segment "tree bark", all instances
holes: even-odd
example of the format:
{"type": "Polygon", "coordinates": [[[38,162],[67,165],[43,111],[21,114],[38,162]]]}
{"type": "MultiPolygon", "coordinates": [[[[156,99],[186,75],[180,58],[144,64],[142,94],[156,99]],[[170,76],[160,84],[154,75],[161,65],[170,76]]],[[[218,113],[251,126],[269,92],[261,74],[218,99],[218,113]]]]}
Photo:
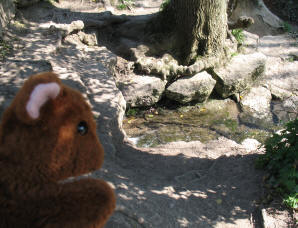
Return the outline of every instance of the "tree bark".
{"type": "Polygon", "coordinates": [[[220,56],[223,52],[226,37],[227,37],[227,0],[171,0],[169,4],[163,12],[163,18],[168,18],[168,22],[170,21],[174,24],[170,25],[176,41],[175,46],[175,53],[182,64],[187,65],[193,64],[198,57],[213,56],[220,56]]]}

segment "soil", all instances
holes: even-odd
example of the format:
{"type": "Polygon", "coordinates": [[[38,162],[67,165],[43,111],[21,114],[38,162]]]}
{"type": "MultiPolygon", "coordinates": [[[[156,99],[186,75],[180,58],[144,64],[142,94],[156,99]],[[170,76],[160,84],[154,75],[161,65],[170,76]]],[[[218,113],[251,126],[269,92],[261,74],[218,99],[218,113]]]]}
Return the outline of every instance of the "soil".
{"type": "MultiPolygon", "coordinates": [[[[185,227],[194,228],[202,227],[211,228],[257,228],[263,226],[261,213],[264,190],[262,186],[263,172],[254,168],[254,160],[264,151],[256,147],[249,150],[244,146],[223,137],[205,144],[198,141],[190,142],[177,142],[151,149],[137,148],[127,141],[121,125],[125,109],[125,103],[122,95],[116,86],[115,80],[111,72],[118,58],[105,47],[90,46],[80,43],[61,42],[61,37],[51,30],[50,26],[54,24],[66,24],[78,19],[91,16],[95,17],[105,10],[102,5],[95,2],[73,1],[64,1],[53,5],[42,3],[19,11],[17,19],[23,24],[22,29],[16,28],[9,30],[7,35],[13,39],[12,43],[14,51],[5,61],[1,62],[0,73],[0,83],[6,86],[0,89],[0,112],[6,107],[27,76],[49,67],[58,73],[65,83],[79,90],[90,101],[98,126],[99,137],[105,149],[105,162],[102,169],[86,176],[97,178],[102,178],[107,181],[114,187],[117,197],[117,209],[107,224],[106,228],[154,227],[167,228],[185,227]],[[46,62],[47,67],[40,68],[40,64],[44,66],[46,62]]],[[[161,0],[135,1],[141,6],[135,10],[136,14],[158,11],[161,0]],[[158,5],[153,9],[150,5],[158,5]]],[[[283,218],[287,227],[293,226],[290,214],[286,213],[283,218]]],[[[114,10],[119,14],[123,12],[114,10]]],[[[129,10],[125,12],[135,13],[129,10]]]]}

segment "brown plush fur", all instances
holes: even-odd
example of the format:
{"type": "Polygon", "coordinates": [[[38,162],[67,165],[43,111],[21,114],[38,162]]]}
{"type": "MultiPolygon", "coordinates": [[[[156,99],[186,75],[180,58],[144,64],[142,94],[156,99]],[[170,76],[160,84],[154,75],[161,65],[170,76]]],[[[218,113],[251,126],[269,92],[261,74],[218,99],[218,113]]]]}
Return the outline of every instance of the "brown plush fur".
{"type": "Polygon", "coordinates": [[[55,73],[42,73],[29,78],[16,96],[12,103],[4,113],[0,127],[0,228],[29,228],[43,227],[50,228],[54,227],[73,228],[98,228],[103,226],[115,208],[115,197],[113,191],[105,181],[96,179],[82,179],[78,181],[64,183],[58,182],[72,176],[77,176],[100,168],[103,161],[104,151],[96,135],[96,126],[89,106],[80,93],[62,84],[55,73]],[[41,83],[49,83],[54,82],[59,84],[61,88],[59,94],[55,99],[51,99],[42,106],[39,118],[35,119],[30,118],[25,108],[31,93],[35,86],[41,83]],[[86,135],[78,134],[77,125],[82,121],[86,121],[89,129],[86,135]]]}

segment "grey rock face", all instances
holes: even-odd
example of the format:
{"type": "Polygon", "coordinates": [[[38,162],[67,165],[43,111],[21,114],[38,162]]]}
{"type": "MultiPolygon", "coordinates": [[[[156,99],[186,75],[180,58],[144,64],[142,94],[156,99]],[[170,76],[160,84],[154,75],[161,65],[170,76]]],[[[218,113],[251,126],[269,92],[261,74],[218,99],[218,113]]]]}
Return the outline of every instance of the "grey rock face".
{"type": "Polygon", "coordinates": [[[250,90],[247,94],[243,95],[243,97],[240,102],[242,109],[243,113],[240,114],[240,118],[242,122],[249,123],[251,123],[262,127],[266,127],[266,125],[272,121],[272,116],[270,108],[271,96],[270,90],[260,86],[261,87],[255,87],[250,90]]]}
{"type": "Polygon", "coordinates": [[[129,81],[124,81],[118,82],[118,87],[121,91],[126,101],[128,106],[133,107],[150,106],[154,104],[160,100],[161,96],[165,89],[166,81],[161,80],[160,78],[147,76],[134,76],[136,77],[132,77],[129,81]]]}
{"type": "Polygon", "coordinates": [[[226,98],[234,94],[239,93],[245,90],[250,88],[258,78],[262,77],[265,71],[266,57],[263,53],[254,53],[252,54],[244,55],[240,55],[233,57],[230,63],[226,67],[222,67],[214,70],[214,75],[213,75],[217,82],[215,88],[218,94],[225,98],[226,98]]]}
{"type": "Polygon", "coordinates": [[[0,38],[2,37],[3,29],[9,22],[14,16],[15,14],[15,7],[13,3],[13,0],[1,0],[0,5],[0,38]]]}
{"type": "Polygon", "coordinates": [[[192,77],[188,77],[178,80],[169,86],[166,91],[166,95],[168,98],[176,101],[183,104],[193,101],[203,102],[207,100],[207,99],[211,93],[216,83],[216,81],[212,78],[211,74],[210,76],[206,71],[199,73],[192,77]]]}

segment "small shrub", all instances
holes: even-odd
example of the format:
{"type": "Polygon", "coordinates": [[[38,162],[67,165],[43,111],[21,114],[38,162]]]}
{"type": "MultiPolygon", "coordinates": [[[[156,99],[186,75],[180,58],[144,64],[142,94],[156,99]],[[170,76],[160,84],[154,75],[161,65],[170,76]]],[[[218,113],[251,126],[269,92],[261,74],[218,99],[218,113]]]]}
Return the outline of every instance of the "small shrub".
{"type": "Polygon", "coordinates": [[[126,116],[129,117],[135,116],[139,113],[139,109],[135,108],[128,108],[128,110],[126,112],[126,116]]]}
{"type": "Polygon", "coordinates": [[[171,0],[163,0],[163,1],[160,7],[160,11],[163,11],[168,5],[170,1],[171,0]]]}
{"type": "Polygon", "coordinates": [[[243,44],[244,39],[243,30],[241,29],[233,29],[232,32],[232,34],[236,39],[239,44],[243,44]]]}
{"type": "Polygon", "coordinates": [[[258,158],[257,163],[257,167],[263,168],[267,171],[269,175],[267,179],[267,183],[273,188],[275,192],[282,196],[285,204],[290,207],[294,209],[298,209],[298,174],[297,170],[298,164],[298,118],[286,124],[286,129],[277,134],[275,134],[271,137],[266,140],[265,145],[266,153],[258,158]]]}
{"type": "Polygon", "coordinates": [[[292,30],[292,28],[290,24],[286,22],[283,22],[282,26],[284,31],[289,32],[293,31],[292,30]]]}
{"type": "Polygon", "coordinates": [[[240,53],[235,52],[231,54],[231,57],[234,57],[238,55],[240,53]]]}

